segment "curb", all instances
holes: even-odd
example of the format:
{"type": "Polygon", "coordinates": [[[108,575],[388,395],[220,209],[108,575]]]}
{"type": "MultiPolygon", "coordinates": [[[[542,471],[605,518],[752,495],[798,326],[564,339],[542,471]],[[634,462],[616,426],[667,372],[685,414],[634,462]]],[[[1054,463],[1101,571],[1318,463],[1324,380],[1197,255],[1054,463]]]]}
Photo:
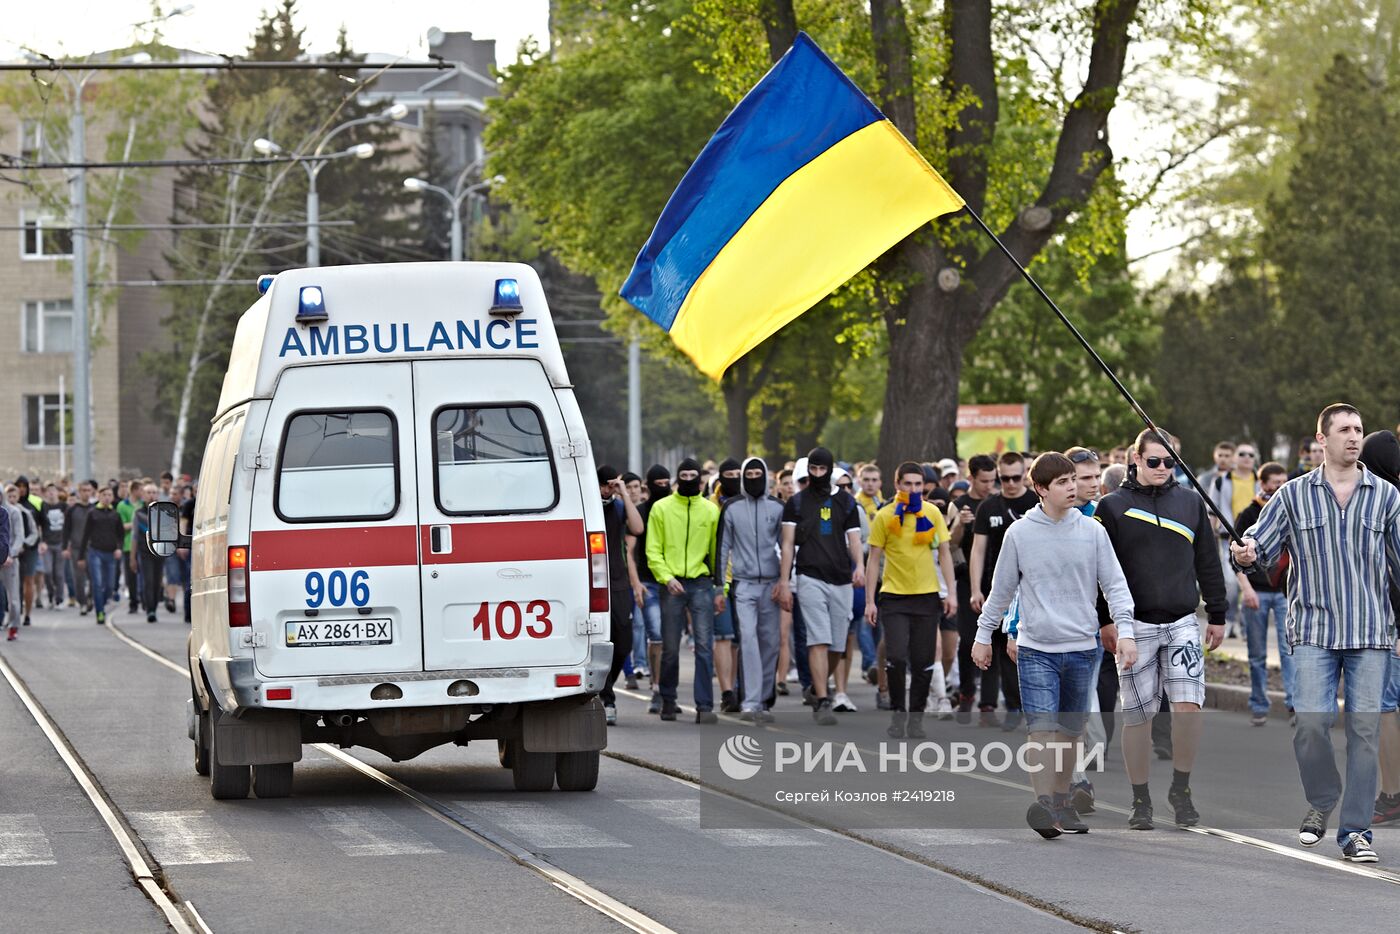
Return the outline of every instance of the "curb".
{"type": "MultiPolygon", "coordinates": [[[[1205,686],[1205,708],[1246,713],[1251,713],[1249,704],[1250,688],[1242,686],[1221,683],[1207,682],[1205,686]]],[[[1267,692],[1270,702],[1269,717],[1287,720],[1288,712],[1284,703],[1285,695],[1282,691],[1270,690],[1267,692]]]]}

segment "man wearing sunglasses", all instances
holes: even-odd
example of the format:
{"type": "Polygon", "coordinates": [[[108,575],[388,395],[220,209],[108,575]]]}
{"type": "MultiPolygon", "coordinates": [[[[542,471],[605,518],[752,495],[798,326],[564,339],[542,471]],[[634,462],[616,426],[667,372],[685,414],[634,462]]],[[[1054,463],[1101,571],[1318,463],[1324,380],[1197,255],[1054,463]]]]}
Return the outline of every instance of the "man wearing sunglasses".
{"type": "Polygon", "coordinates": [[[1196,609],[1202,595],[1209,618],[1205,647],[1216,649],[1223,639],[1226,604],[1225,583],[1213,529],[1204,499],[1175,481],[1176,459],[1154,430],[1146,428],[1135,441],[1129,476],[1121,488],[1100,500],[1095,515],[1108,533],[1132,593],[1138,660],[1120,672],[1124,725],[1122,741],[1125,764],[1132,785],[1133,801],[1129,827],[1143,831],[1154,828],[1148,785],[1151,722],[1164,692],[1172,708],[1173,781],[1168,794],[1177,826],[1190,827],[1200,822],[1188,785],[1201,729],[1200,710],[1205,697],[1204,662],[1196,609]]]}
{"type": "MultiPolygon", "coordinates": [[[[987,497],[978,508],[973,528],[974,538],[969,564],[971,589],[970,606],[979,614],[986,595],[991,591],[995,567],[1005,535],[1011,524],[1027,514],[1039,504],[1039,499],[1027,484],[1027,465],[1022,453],[1007,451],[998,458],[998,472],[1001,485],[1000,492],[987,497]]],[[[1008,634],[998,629],[992,635],[992,661],[983,676],[980,708],[984,725],[991,723],[996,706],[998,682],[1004,694],[1007,712],[1002,728],[1008,732],[1016,729],[1021,719],[1021,702],[1017,669],[1007,650],[1008,634]]]]}

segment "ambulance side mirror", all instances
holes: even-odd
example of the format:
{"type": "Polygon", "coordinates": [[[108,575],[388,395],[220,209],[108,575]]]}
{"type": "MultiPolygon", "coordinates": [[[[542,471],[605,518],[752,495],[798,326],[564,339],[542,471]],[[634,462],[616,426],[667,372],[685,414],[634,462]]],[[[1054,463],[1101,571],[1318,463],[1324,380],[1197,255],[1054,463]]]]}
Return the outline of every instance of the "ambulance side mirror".
{"type": "Polygon", "coordinates": [[[179,507],[174,502],[154,502],[149,505],[149,527],[147,533],[147,543],[150,551],[155,555],[161,557],[169,557],[180,547],[190,547],[189,535],[181,535],[179,528],[179,507]]]}

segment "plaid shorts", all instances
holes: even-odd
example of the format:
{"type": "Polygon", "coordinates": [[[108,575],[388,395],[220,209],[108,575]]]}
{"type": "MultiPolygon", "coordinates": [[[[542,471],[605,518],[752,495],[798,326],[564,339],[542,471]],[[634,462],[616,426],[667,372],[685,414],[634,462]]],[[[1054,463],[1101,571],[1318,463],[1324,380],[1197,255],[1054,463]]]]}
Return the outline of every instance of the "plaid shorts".
{"type": "Polygon", "coordinates": [[[1158,711],[1163,690],[1171,702],[1186,702],[1203,705],[1205,697],[1204,663],[1199,622],[1193,613],[1164,626],[1135,621],[1133,627],[1139,659],[1131,669],[1119,671],[1125,725],[1147,723],[1158,711]]]}

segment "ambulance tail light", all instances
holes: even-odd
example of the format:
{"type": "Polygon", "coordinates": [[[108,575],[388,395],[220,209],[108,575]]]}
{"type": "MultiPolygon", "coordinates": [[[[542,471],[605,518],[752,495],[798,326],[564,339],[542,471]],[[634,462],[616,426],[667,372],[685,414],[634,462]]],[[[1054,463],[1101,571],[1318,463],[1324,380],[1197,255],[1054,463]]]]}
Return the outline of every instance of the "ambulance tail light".
{"type": "Polygon", "coordinates": [[[609,608],[609,595],[606,538],[603,532],[589,532],[588,542],[590,577],[590,591],[589,612],[607,612],[609,608]]]}
{"type": "Polygon", "coordinates": [[[227,593],[229,627],[235,628],[251,626],[250,605],[248,599],[248,571],[249,549],[245,546],[232,546],[228,550],[227,593]]]}

